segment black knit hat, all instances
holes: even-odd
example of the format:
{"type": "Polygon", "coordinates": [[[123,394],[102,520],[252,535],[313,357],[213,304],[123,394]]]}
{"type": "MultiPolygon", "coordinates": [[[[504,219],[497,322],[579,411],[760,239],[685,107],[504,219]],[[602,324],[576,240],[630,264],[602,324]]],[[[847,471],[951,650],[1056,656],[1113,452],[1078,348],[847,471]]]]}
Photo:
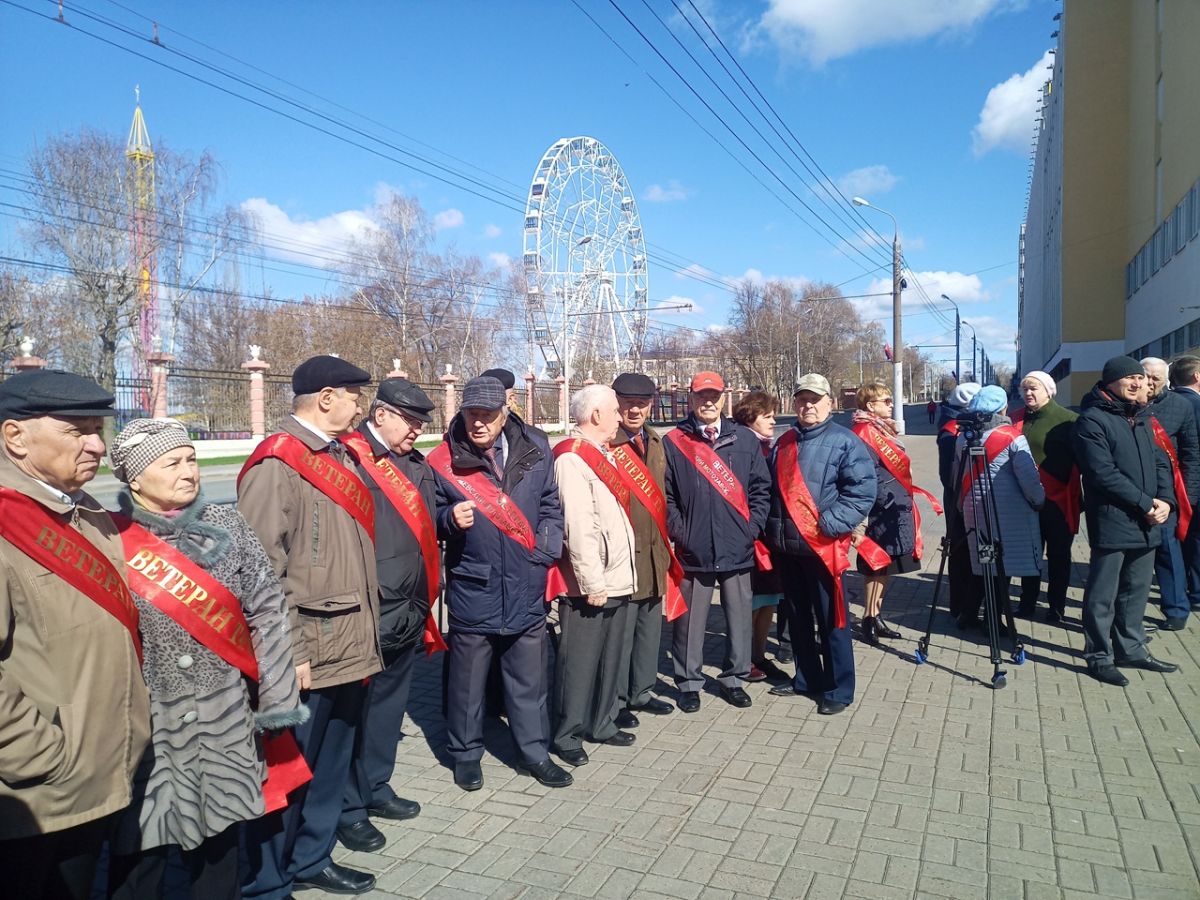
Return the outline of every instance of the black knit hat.
{"type": "Polygon", "coordinates": [[[319,355],[311,358],[300,364],[294,371],[292,378],[293,392],[297,395],[315,394],[326,388],[337,388],[368,385],[372,380],[369,373],[338,357],[330,355],[319,355]]]}
{"type": "Polygon", "coordinates": [[[1105,363],[1100,380],[1102,384],[1107,385],[1127,376],[1136,375],[1144,375],[1144,369],[1139,361],[1129,356],[1122,355],[1111,358],[1105,363]]]}

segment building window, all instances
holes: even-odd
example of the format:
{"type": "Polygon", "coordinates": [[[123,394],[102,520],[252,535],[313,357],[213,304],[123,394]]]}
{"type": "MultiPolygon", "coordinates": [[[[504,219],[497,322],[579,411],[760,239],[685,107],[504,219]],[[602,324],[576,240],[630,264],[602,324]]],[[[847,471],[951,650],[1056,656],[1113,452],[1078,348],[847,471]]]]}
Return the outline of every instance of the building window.
{"type": "Polygon", "coordinates": [[[1163,171],[1162,160],[1158,159],[1155,168],[1155,221],[1161,221],[1163,217],[1163,171]]]}
{"type": "Polygon", "coordinates": [[[1169,359],[1172,354],[1171,345],[1172,347],[1172,338],[1171,334],[1167,334],[1160,339],[1160,347],[1159,352],[1157,355],[1164,359],[1169,359]]]}
{"type": "Polygon", "coordinates": [[[1189,195],[1184,198],[1176,208],[1172,217],[1174,237],[1174,241],[1176,252],[1181,252],[1187,244],[1187,229],[1185,225],[1187,218],[1187,208],[1189,201],[1189,195]]]}
{"type": "Polygon", "coordinates": [[[1131,261],[1126,268],[1126,300],[1131,298],[1136,289],[1135,284],[1135,261],[1131,261]]]}
{"type": "Polygon", "coordinates": [[[1187,327],[1188,338],[1187,343],[1188,349],[1193,348],[1200,347],[1200,318],[1190,323],[1187,327]]]}
{"type": "Polygon", "coordinates": [[[1174,354],[1182,354],[1186,349],[1186,327],[1181,327],[1174,332],[1174,354]]]}
{"type": "Polygon", "coordinates": [[[1200,181],[1198,181],[1189,192],[1191,212],[1190,235],[1190,239],[1195,239],[1200,232],[1200,181]]]}
{"type": "Polygon", "coordinates": [[[1161,264],[1165,266],[1173,256],[1174,250],[1173,229],[1172,225],[1173,221],[1173,216],[1168,216],[1160,228],[1158,238],[1161,244],[1160,251],[1161,264]]]}

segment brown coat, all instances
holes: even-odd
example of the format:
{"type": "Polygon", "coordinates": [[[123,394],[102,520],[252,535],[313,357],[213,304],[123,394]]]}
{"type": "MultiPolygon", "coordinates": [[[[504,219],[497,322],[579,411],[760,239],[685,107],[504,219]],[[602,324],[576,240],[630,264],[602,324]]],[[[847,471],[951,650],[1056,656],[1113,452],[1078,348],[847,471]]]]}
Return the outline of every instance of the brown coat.
{"type": "MultiPolygon", "coordinates": [[[[656,599],[663,596],[666,592],[669,557],[668,549],[653,519],[642,504],[634,497],[630,504],[635,544],[635,565],[637,588],[634,600],[656,599]]],[[[661,437],[647,425],[645,431],[648,437],[645,463],[658,488],[663,489],[665,476],[666,460],[661,437]]],[[[621,427],[612,443],[613,448],[630,442],[630,435],[621,427]]],[[[629,447],[629,452],[636,454],[636,449],[629,447]]]]}
{"type": "MultiPolygon", "coordinates": [[[[112,814],[131,803],[131,779],[150,737],[149,699],[131,638],[124,625],[86,596],[4,540],[0,545],[0,840],[64,830],[112,814]]],[[[86,537],[124,574],[120,540],[108,514],[89,495],[83,494],[73,510],[19,470],[0,451],[0,484],[34,499],[86,537]]]]}
{"type": "MultiPolygon", "coordinates": [[[[370,536],[353,518],[281,460],[268,457],[244,474],[238,487],[238,508],[260,539],[283,586],[290,613],[295,664],[311,663],[313,688],[330,687],[366,678],[382,669],[378,638],[379,614],[375,550],[370,536]]],[[[353,462],[341,444],[334,448],[289,416],[281,430],[300,439],[312,452],[329,453],[353,471],[353,462]]]]}

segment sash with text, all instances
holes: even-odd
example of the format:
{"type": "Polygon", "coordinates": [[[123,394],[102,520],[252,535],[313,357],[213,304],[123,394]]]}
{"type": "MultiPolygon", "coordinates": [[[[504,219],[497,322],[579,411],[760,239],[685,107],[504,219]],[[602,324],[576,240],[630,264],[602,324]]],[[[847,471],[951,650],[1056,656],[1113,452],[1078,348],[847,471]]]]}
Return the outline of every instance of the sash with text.
{"type": "Polygon", "coordinates": [[[915,543],[914,558],[921,559],[923,552],[923,542],[920,513],[916,500],[917,496],[921,496],[929,502],[936,515],[941,516],[944,512],[940,503],[930,492],[914,484],[911,471],[911,461],[907,454],[897,446],[880,429],[870,422],[855,422],[851,429],[876,455],[885,469],[896,479],[913,500],[912,508],[915,527],[915,543]]]}

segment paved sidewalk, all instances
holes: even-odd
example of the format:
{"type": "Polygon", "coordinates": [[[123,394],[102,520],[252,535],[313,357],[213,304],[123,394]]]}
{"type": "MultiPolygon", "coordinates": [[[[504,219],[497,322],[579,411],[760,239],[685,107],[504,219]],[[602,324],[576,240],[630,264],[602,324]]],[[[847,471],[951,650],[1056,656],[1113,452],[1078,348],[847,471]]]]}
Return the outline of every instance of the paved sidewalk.
{"type": "MultiPolygon", "coordinates": [[[[858,700],[845,715],[819,718],[811,700],[768,697],[766,685],[750,685],[754,707],[737,711],[709,692],[696,715],[644,716],[633,748],[589,747],[592,763],[574,771],[576,784],[550,791],[514,769],[505,726],[489,722],[482,791],[468,794],[457,789],[436,755],[444,743],[440,658],[419,662],[393,786],[424,806],[419,818],[399,825],[377,820],[389,843],[379,854],[334,852],[339,861],[379,873],[376,897],[903,898],[1200,898],[1200,743],[1194,724],[1200,725],[1200,621],[1181,633],[1157,633],[1153,653],[1182,667],[1169,677],[1132,670],[1127,690],[1100,685],[1085,675],[1078,655],[1083,639],[1078,623],[1085,547],[1081,537],[1066,628],[1034,624],[1027,644],[1031,661],[1009,669],[1008,688],[993,692],[983,634],[961,635],[940,612],[930,662],[918,668],[910,659],[917,634],[923,629],[937,569],[938,524],[926,518],[927,566],[889,586],[884,611],[906,636],[882,651],[856,644],[858,700]]],[[[918,484],[937,486],[933,437],[909,436],[918,484]]],[[[720,662],[720,638],[712,634],[708,659],[720,662]]],[[[659,685],[668,700],[675,696],[668,676],[659,685]]],[[[861,593],[856,575],[847,579],[853,596],[861,593]]],[[[719,612],[709,619],[713,633],[723,626],[719,612]]],[[[660,672],[670,673],[664,641],[660,672]]]]}

